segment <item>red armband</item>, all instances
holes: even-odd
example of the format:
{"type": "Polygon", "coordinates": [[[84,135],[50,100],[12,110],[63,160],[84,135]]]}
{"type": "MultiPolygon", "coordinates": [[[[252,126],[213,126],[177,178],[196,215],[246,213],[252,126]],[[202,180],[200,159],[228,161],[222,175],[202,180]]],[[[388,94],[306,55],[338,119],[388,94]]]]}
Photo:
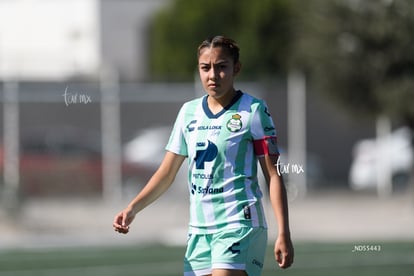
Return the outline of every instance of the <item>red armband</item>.
{"type": "Polygon", "coordinates": [[[277,144],[277,137],[275,136],[266,136],[262,139],[256,140],[253,141],[255,154],[258,156],[263,156],[267,155],[272,156],[278,156],[279,152],[277,144]]]}

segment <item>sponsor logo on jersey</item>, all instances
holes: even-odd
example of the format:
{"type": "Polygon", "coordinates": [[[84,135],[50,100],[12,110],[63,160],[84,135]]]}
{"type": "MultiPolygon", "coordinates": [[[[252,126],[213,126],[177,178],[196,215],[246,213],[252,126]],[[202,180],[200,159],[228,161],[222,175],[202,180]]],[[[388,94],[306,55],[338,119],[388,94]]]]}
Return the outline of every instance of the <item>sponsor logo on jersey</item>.
{"type": "Polygon", "coordinates": [[[194,131],[195,129],[200,130],[221,130],[222,126],[220,125],[203,125],[196,127],[195,125],[197,122],[197,120],[192,120],[191,122],[187,124],[186,129],[190,132],[194,131]]]}
{"type": "Polygon", "coordinates": [[[208,141],[207,147],[205,147],[206,142],[199,142],[195,145],[198,147],[202,147],[204,148],[196,150],[196,155],[194,159],[196,162],[196,169],[202,169],[202,171],[205,167],[205,163],[213,161],[216,158],[218,154],[218,149],[216,145],[212,142],[210,140],[206,140],[208,141]]]}
{"type": "Polygon", "coordinates": [[[221,126],[217,126],[211,125],[213,126],[207,125],[209,126],[200,126],[196,129],[201,130],[221,130],[221,126]]]}
{"type": "Polygon", "coordinates": [[[193,195],[197,194],[195,193],[204,195],[211,194],[219,194],[224,192],[224,188],[222,187],[217,188],[209,187],[204,187],[198,186],[192,183],[191,186],[191,192],[193,195]]]}
{"type": "Polygon", "coordinates": [[[191,132],[195,130],[195,127],[193,125],[197,123],[197,120],[192,120],[186,127],[189,132],[191,132]]]}
{"type": "Polygon", "coordinates": [[[242,126],[241,115],[237,114],[233,114],[231,119],[227,122],[226,126],[229,131],[233,132],[237,132],[241,130],[242,126]]]}
{"type": "Polygon", "coordinates": [[[193,177],[196,179],[213,179],[213,175],[212,174],[196,173],[192,175],[194,176],[193,177]]]}

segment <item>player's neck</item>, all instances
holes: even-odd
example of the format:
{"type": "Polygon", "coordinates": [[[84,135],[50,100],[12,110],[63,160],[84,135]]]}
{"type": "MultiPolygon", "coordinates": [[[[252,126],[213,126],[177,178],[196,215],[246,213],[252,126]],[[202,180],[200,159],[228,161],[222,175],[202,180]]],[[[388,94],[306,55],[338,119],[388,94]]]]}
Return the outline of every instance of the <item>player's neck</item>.
{"type": "Polygon", "coordinates": [[[216,114],[220,112],[231,103],[234,98],[237,94],[236,90],[233,87],[233,89],[221,97],[217,98],[212,97],[208,96],[207,101],[208,107],[213,114],[216,114]]]}

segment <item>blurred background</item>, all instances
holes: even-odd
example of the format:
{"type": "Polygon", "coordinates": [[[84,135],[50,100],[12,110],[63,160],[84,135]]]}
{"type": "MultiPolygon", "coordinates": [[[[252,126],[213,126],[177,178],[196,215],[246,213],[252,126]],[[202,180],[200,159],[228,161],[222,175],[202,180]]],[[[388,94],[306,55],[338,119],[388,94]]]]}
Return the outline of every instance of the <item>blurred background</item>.
{"type": "MultiPolygon", "coordinates": [[[[115,235],[111,227],[113,218],[142,187],[159,165],[176,115],[182,103],[203,94],[196,71],[196,49],[203,39],[220,34],[236,39],[241,49],[242,72],[238,77],[236,88],[266,100],[277,128],[282,156],[281,161],[289,197],[292,236],[295,242],[350,243],[348,255],[355,244],[381,245],[386,242],[402,242],[413,245],[414,236],[413,132],[414,126],[414,44],[414,3],[409,0],[372,0],[306,1],[294,0],[230,1],[212,0],[202,3],[189,0],[1,0],[0,6],[0,250],[4,255],[11,250],[64,247],[148,245],[155,244],[181,246],[185,244],[188,207],[185,165],[166,196],[138,215],[129,236],[115,235]]],[[[400,264],[413,271],[414,256],[411,252],[400,264]]],[[[271,235],[276,236],[275,220],[270,209],[268,217],[271,235]]]]}

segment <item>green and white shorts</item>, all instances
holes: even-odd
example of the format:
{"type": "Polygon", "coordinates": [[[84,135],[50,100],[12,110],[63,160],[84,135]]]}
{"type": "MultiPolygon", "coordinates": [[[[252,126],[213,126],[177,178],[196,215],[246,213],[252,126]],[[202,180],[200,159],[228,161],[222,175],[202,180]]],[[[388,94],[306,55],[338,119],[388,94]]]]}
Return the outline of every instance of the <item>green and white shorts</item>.
{"type": "Polygon", "coordinates": [[[231,229],[211,234],[190,234],[188,238],[188,243],[184,261],[184,276],[198,276],[211,274],[213,269],[223,269],[242,270],[246,271],[249,276],[260,276],[263,266],[267,241],[267,229],[263,228],[255,228],[243,227],[236,229],[231,229]]]}

